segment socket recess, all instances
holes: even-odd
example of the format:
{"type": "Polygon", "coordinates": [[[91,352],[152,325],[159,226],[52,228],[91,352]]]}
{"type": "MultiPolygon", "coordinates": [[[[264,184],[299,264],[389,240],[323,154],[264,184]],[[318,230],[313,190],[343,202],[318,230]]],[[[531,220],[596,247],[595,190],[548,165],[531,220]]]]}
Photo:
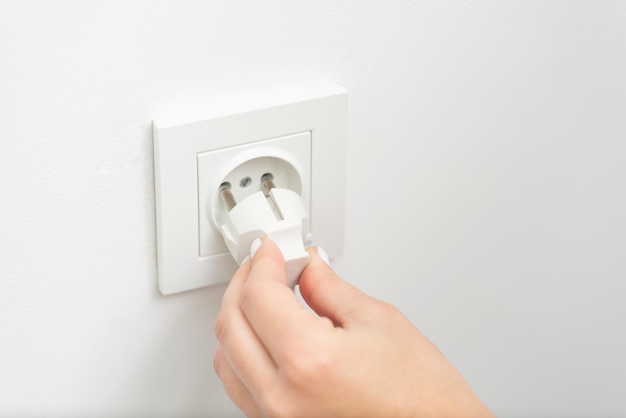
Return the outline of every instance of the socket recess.
{"type": "Polygon", "coordinates": [[[249,97],[232,105],[222,103],[216,108],[180,117],[159,118],[154,120],[154,148],[158,278],[160,293],[171,294],[228,281],[237,267],[224,242],[218,227],[227,212],[218,197],[220,183],[230,182],[236,202],[261,189],[260,180],[264,173],[272,173],[276,187],[288,188],[299,194],[308,210],[314,243],[323,245],[331,259],[342,254],[344,237],[347,124],[347,93],[341,87],[327,87],[308,91],[275,93],[268,97],[249,97]]]}
{"type": "Polygon", "coordinates": [[[235,201],[239,202],[255,192],[261,191],[261,177],[267,173],[271,173],[276,187],[291,189],[301,196],[308,212],[310,211],[311,131],[301,133],[200,154],[198,156],[199,226],[199,256],[204,257],[229,252],[218,228],[224,223],[227,209],[219,197],[219,186],[226,181],[232,185],[231,191],[234,195],[235,201]]]}

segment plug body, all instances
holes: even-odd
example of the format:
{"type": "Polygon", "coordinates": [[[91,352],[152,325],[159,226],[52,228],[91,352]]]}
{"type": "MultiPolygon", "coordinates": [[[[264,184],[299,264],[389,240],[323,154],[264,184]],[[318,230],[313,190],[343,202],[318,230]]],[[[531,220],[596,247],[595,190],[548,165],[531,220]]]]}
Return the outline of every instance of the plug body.
{"type": "Polygon", "coordinates": [[[250,246],[255,239],[267,237],[277,244],[280,249],[285,260],[288,284],[292,287],[298,283],[300,275],[308,263],[310,259],[304,245],[310,230],[309,217],[300,196],[292,190],[274,187],[266,192],[259,191],[247,197],[233,206],[226,216],[226,222],[219,227],[221,231],[228,249],[238,264],[241,264],[250,253],[250,246]]]}

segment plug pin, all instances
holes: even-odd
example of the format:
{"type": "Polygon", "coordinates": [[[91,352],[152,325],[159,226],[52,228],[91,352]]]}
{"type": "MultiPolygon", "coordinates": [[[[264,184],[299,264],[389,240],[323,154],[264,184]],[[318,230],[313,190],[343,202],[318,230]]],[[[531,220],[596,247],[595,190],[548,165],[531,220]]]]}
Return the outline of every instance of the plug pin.
{"type": "Polygon", "coordinates": [[[233,195],[231,191],[231,184],[228,182],[223,182],[219,187],[219,193],[222,200],[226,206],[229,212],[237,205],[233,195]]]}
{"type": "Polygon", "coordinates": [[[261,181],[262,189],[266,197],[270,197],[270,190],[275,187],[273,180],[273,175],[270,173],[266,173],[261,177],[261,181]]]}

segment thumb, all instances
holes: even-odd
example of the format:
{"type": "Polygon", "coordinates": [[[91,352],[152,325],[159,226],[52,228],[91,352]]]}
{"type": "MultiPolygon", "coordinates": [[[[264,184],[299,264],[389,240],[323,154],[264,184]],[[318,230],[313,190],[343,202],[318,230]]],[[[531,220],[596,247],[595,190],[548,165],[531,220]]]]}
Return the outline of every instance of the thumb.
{"type": "Polygon", "coordinates": [[[371,315],[369,307],[376,301],[355,287],[338,276],[326,262],[319,255],[316,248],[308,248],[311,259],[300,278],[300,293],[305,301],[318,315],[329,318],[335,325],[344,327],[354,320],[358,321],[365,320],[371,315]]]}

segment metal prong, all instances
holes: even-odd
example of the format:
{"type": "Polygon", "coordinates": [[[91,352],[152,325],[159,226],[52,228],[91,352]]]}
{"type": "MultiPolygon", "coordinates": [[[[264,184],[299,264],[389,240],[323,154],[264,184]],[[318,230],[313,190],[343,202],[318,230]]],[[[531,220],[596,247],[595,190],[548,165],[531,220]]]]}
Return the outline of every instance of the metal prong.
{"type": "Polygon", "coordinates": [[[270,173],[265,173],[261,178],[262,189],[266,197],[270,197],[270,190],[275,187],[274,183],[273,182],[273,175],[270,173]]]}
{"type": "Polygon", "coordinates": [[[237,204],[231,191],[231,185],[229,182],[225,182],[220,185],[219,190],[220,196],[222,200],[227,207],[229,211],[233,209],[237,204]]]}

